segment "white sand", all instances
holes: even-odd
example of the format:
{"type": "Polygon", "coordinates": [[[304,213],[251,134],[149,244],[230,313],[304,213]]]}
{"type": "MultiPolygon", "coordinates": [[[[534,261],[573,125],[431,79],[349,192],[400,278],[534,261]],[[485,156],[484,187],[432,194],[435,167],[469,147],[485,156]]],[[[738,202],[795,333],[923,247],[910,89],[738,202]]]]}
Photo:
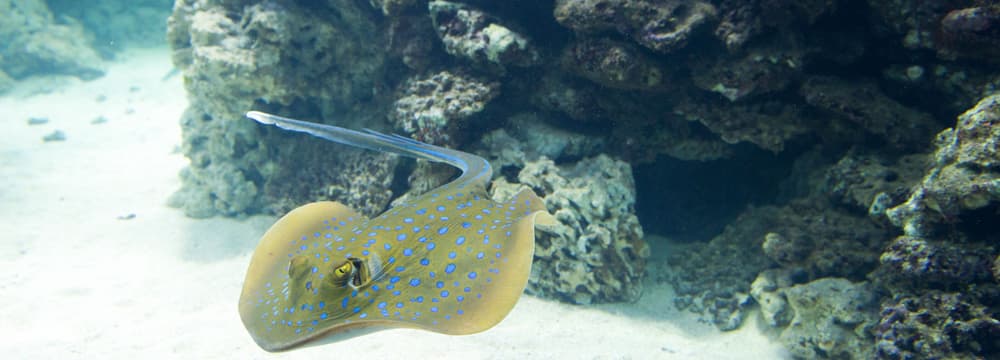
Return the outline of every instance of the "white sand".
{"type": "Polygon", "coordinates": [[[178,172],[187,162],[175,149],[181,141],[178,120],[187,103],[179,75],[162,81],[171,68],[167,49],[129,51],[104,77],[91,82],[65,81],[55,92],[30,95],[38,86],[25,86],[0,99],[0,228],[3,234],[0,249],[0,357],[7,359],[215,359],[312,359],[363,356],[367,358],[544,359],[560,358],[629,359],[763,359],[788,357],[749,321],[740,332],[721,333],[672,308],[670,289],[650,286],[640,303],[579,307],[525,296],[506,320],[491,330],[475,335],[454,337],[413,330],[389,330],[332,344],[272,355],[259,349],[245,332],[238,318],[236,302],[250,251],[273,218],[193,220],[164,205],[168,196],[179,187],[178,172]],[[66,141],[45,143],[40,138],[58,128],[66,133],[66,141]],[[48,124],[28,126],[28,117],[49,117],[48,124]],[[98,115],[108,118],[105,124],[90,124],[98,115]],[[134,213],[133,219],[118,219],[134,213]]]}

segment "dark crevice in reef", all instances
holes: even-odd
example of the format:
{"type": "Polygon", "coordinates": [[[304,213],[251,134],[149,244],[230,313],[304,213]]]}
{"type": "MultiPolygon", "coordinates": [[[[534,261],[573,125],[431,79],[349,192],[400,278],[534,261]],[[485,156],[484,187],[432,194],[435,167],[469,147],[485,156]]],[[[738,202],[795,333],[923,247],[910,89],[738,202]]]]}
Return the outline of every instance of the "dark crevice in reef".
{"type": "Polygon", "coordinates": [[[704,162],[679,160],[661,156],[653,163],[635,166],[633,172],[636,180],[637,196],[637,214],[646,232],[667,236],[679,241],[706,241],[718,234],[742,212],[747,205],[762,205],[770,203],[777,197],[780,182],[790,174],[793,160],[799,153],[790,150],[777,154],[761,150],[749,145],[739,144],[733,158],[704,162]]]}
{"type": "Polygon", "coordinates": [[[998,225],[1000,225],[1000,203],[994,203],[979,209],[967,211],[956,217],[956,231],[967,235],[970,241],[979,242],[983,242],[989,244],[996,244],[1000,239],[1000,231],[998,231],[998,225]]]}

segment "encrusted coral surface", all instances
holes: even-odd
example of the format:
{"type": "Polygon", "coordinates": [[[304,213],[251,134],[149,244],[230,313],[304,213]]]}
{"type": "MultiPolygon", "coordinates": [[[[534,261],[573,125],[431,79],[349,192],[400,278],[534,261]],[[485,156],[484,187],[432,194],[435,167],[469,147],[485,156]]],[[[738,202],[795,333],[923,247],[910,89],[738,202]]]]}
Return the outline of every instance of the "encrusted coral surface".
{"type": "Polygon", "coordinates": [[[502,199],[514,194],[523,186],[528,186],[539,194],[559,224],[536,235],[536,249],[528,291],[545,296],[559,298],[580,304],[613,301],[634,301],[641,295],[645,261],[649,254],[649,249],[642,239],[643,231],[634,212],[635,191],[629,164],[601,155],[596,157],[583,159],[570,167],[559,167],[550,159],[543,157],[536,161],[526,163],[516,178],[519,184],[512,184],[500,179],[494,183],[494,197],[502,199]]]}
{"type": "Polygon", "coordinates": [[[424,78],[409,79],[404,86],[400,98],[395,102],[392,117],[398,127],[419,140],[430,143],[443,145],[451,143],[450,129],[452,132],[459,121],[482,111],[488,102],[498,95],[499,88],[497,83],[477,79],[470,76],[443,71],[424,78]]]}
{"type": "Polygon", "coordinates": [[[539,55],[525,36],[505,26],[496,18],[473,7],[455,2],[435,0],[430,2],[428,6],[436,30],[449,54],[465,58],[481,65],[490,65],[503,69],[506,65],[527,66],[536,64],[539,60],[539,55]]]}
{"type": "Polygon", "coordinates": [[[790,287],[782,291],[793,314],[788,326],[781,332],[780,339],[794,356],[805,359],[816,358],[841,358],[864,359],[871,358],[874,352],[870,343],[871,331],[877,320],[877,296],[872,290],[870,284],[864,282],[854,283],[844,278],[824,278],[809,283],[790,287]]]}
{"type": "MultiPolygon", "coordinates": [[[[966,221],[989,222],[999,220],[995,210],[1000,202],[1000,135],[1000,94],[982,99],[976,106],[960,116],[955,127],[941,132],[936,139],[937,149],[934,155],[934,167],[927,172],[923,180],[906,203],[889,210],[889,216],[894,224],[903,228],[911,236],[927,236],[939,231],[942,226],[946,227],[960,221],[963,215],[979,210],[982,214],[966,221]]],[[[996,239],[996,233],[992,232],[990,239],[996,239]]]]}
{"type": "Polygon", "coordinates": [[[637,49],[634,45],[605,38],[584,38],[567,47],[564,53],[562,63],[569,71],[602,85],[614,88],[627,89],[654,89],[662,85],[665,76],[657,63],[637,49]]]}
{"type": "Polygon", "coordinates": [[[916,296],[903,296],[895,298],[883,305],[881,312],[881,319],[875,328],[876,340],[876,355],[880,358],[888,359],[961,358],[992,358],[1000,349],[1000,323],[987,307],[970,301],[967,295],[953,292],[932,291],[916,296]]]}
{"type": "Polygon", "coordinates": [[[633,39],[640,44],[654,50],[662,52],[671,52],[684,47],[696,31],[715,19],[717,10],[711,3],[699,1],[671,0],[556,0],[555,17],[561,24],[577,31],[593,33],[615,30],[633,39]]]}
{"type": "MultiPolygon", "coordinates": [[[[298,5],[269,2],[246,4],[196,0],[178,2],[171,20],[168,38],[174,49],[175,64],[182,69],[192,101],[182,123],[184,135],[183,151],[193,161],[183,176],[184,186],[171,201],[192,216],[237,215],[249,213],[281,201],[301,203],[314,198],[289,188],[300,188],[299,179],[315,179],[312,185],[319,189],[328,188],[333,180],[321,174],[342,173],[328,166],[330,161],[348,166],[361,166],[357,162],[373,162],[369,167],[380,168],[385,159],[376,157],[335,157],[327,146],[293,145],[304,140],[269,132],[244,119],[243,114],[249,109],[278,110],[288,107],[294,112],[313,111],[310,117],[335,118],[342,124],[375,118],[369,109],[362,107],[370,98],[380,72],[383,55],[378,41],[370,38],[376,27],[366,9],[344,2],[337,7],[306,8],[298,5]],[[294,172],[281,169],[291,162],[306,163],[294,172]],[[281,164],[274,159],[296,159],[281,164]],[[339,16],[329,17],[335,11],[339,16]]],[[[342,200],[366,213],[378,211],[388,203],[388,196],[363,197],[380,200],[370,204],[358,203],[349,197],[342,200]]],[[[342,181],[334,183],[359,191],[385,191],[359,188],[361,179],[353,176],[353,186],[342,181]]],[[[392,171],[380,171],[391,177],[392,171]]]]}

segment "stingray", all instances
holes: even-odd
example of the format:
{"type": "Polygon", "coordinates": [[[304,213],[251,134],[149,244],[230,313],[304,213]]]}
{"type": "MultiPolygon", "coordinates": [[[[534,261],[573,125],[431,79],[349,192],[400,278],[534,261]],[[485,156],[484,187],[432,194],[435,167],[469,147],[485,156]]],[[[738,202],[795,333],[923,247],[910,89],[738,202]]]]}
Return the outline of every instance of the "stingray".
{"type": "Polygon", "coordinates": [[[267,351],[282,351],[300,346],[336,341],[389,328],[413,328],[454,335],[470,334],[488,330],[507,316],[525,288],[533,257],[535,224],[551,224],[555,221],[535,193],[526,188],[505,202],[494,202],[485,191],[492,174],[491,166],[484,158],[468,153],[427,144],[397,135],[387,135],[370,130],[358,131],[252,111],[246,116],[262,123],[348,145],[448,164],[461,169],[461,175],[451,182],[398,205],[371,219],[338,202],[322,201],[300,206],[279,219],[263,236],[252,256],[239,302],[239,312],[244,325],[257,344],[267,351]]]}

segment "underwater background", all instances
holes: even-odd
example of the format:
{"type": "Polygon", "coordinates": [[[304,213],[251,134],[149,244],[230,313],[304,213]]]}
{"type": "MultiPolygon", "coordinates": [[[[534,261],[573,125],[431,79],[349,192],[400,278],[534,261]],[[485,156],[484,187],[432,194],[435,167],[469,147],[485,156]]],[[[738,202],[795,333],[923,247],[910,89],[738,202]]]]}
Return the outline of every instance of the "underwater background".
{"type": "Polygon", "coordinates": [[[0,351],[12,358],[316,358],[354,354],[415,358],[617,358],[1000,359],[1000,5],[986,0],[877,1],[873,0],[315,0],[145,0],[123,1],[0,0],[0,205],[5,238],[0,245],[0,335],[0,351]],[[259,126],[243,116],[250,109],[355,129],[369,128],[479,155],[493,163],[492,193],[507,196],[526,186],[539,195],[560,224],[538,229],[527,293],[503,323],[481,334],[457,337],[396,329],[274,356],[258,349],[240,323],[236,305],[250,253],[275,218],[306,202],[333,199],[370,217],[449,181],[458,174],[447,166],[355,149],[259,126]]]}

